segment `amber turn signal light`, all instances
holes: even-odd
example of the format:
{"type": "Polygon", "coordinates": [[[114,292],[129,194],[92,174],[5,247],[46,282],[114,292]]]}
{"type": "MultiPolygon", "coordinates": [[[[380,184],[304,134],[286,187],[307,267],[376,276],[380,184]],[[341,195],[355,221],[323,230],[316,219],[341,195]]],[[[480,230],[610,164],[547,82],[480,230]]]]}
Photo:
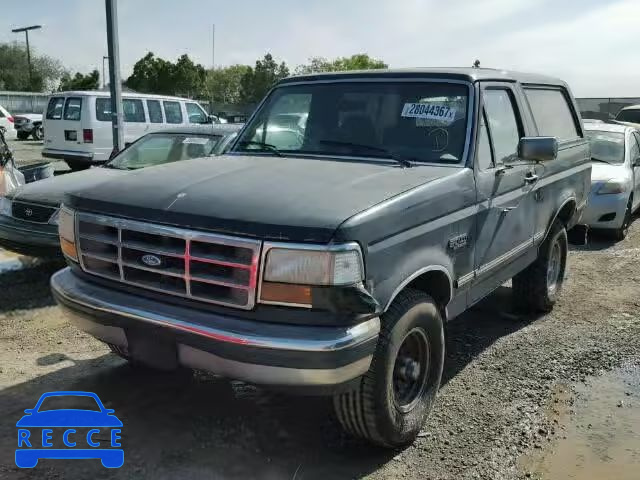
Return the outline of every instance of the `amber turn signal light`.
{"type": "Polygon", "coordinates": [[[64,254],[68,257],[74,260],[77,260],[77,253],[75,243],[69,241],[63,238],[60,238],[61,249],[64,254]]]}
{"type": "Polygon", "coordinates": [[[297,305],[311,306],[312,302],[311,287],[309,286],[272,282],[263,282],[261,290],[260,300],[269,303],[283,303],[297,305]]]}

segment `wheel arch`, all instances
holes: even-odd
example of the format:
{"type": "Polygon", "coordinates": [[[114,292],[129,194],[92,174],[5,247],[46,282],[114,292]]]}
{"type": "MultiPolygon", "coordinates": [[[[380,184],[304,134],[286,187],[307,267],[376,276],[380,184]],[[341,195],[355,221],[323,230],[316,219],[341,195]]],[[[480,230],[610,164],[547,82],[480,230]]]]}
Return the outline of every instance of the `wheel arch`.
{"type": "Polygon", "coordinates": [[[440,307],[444,311],[453,297],[454,284],[450,273],[446,267],[439,265],[431,265],[419,269],[402,281],[395,289],[384,307],[384,311],[386,311],[400,292],[407,288],[413,288],[424,292],[430,295],[440,307]]]}
{"type": "Polygon", "coordinates": [[[566,199],[561,203],[555,214],[551,219],[546,228],[545,234],[543,238],[546,239],[550,231],[552,226],[556,220],[562,221],[565,226],[569,228],[574,225],[570,225],[571,220],[574,218],[577,211],[577,201],[575,197],[570,197],[566,199]]]}

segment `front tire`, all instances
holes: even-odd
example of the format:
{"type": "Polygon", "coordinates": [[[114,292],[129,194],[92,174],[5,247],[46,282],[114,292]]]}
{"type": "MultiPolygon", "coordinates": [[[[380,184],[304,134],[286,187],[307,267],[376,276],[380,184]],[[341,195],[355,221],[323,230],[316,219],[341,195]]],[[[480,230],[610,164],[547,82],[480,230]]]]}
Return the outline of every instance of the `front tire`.
{"type": "Polygon", "coordinates": [[[44,135],[43,127],[42,125],[38,125],[34,127],[33,131],[32,136],[34,140],[39,141],[43,139],[44,135]]]}
{"type": "Polygon", "coordinates": [[[568,251],[568,242],[566,230],[563,224],[556,220],[552,226],[545,240],[541,246],[536,261],[513,278],[512,282],[515,305],[517,309],[527,312],[550,312],[555,304],[561,293],[564,281],[568,251]]]}
{"type": "Polygon", "coordinates": [[[632,220],[632,204],[633,200],[630,198],[627,205],[625,212],[625,216],[623,220],[623,223],[621,227],[612,231],[613,237],[616,241],[621,241],[625,239],[628,233],[632,220]]]}
{"type": "Polygon", "coordinates": [[[430,411],[440,385],[444,362],[445,345],[443,320],[438,307],[431,297],[424,293],[413,289],[407,289],[401,292],[381,319],[382,329],[369,371],[365,374],[356,388],[334,396],[334,409],[343,428],[352,435],[363,438],[375,444],[386,447],[399,447],[412,443],[420,431],[430,411]]]}

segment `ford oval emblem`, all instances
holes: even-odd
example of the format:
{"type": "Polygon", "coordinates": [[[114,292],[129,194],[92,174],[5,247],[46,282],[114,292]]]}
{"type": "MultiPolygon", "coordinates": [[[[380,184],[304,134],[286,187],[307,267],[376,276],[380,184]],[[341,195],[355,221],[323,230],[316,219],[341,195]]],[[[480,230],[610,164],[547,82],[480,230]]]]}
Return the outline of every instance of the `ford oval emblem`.
{"type": "Polygon", "coordinates": [[[156,267],[161,266],[162,262],[161,258],[155,255],[151,254],[147,254],[141,257],[141,261],[146,265],[150,267],[156,267]]]}

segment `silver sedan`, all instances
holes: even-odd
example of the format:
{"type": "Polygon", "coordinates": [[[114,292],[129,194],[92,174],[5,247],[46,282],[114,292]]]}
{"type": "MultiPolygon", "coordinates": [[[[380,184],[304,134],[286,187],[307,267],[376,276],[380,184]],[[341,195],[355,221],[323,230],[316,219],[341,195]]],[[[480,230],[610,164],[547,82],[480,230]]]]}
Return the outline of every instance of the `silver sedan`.
{"type": "Polygon", "coordinates": [[[588,203],[581,222],[595,229],[602,229],[611,232],[616,239],[621,240],[626,237],[633,214],[640,206],[640,132],[629,126],[604,123],[585,123],[585,131],[590,140],[593,166],[592,170],[591,187],[588,203]]]}

